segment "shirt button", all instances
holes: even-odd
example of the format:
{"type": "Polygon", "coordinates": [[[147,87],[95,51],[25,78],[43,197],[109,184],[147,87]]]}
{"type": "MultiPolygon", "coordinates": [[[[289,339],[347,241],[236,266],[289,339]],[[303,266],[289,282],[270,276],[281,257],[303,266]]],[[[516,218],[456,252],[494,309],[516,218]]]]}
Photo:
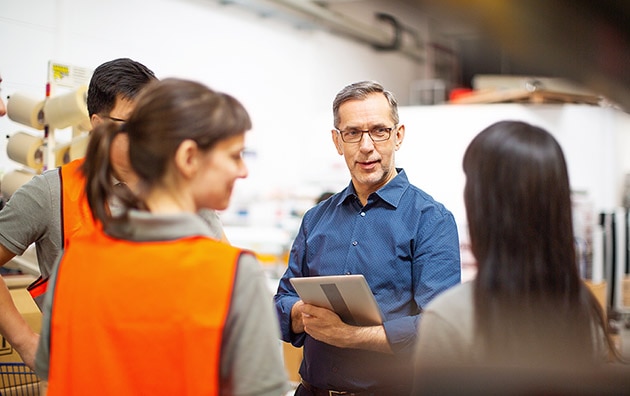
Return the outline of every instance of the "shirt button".
{"type": "Polygon", "coordinates": [[[352,244],[353,246],[357,246],[358,244],[358,242],[357,241],[353,241],[352,244]]]}
{"type": "Polygon", "coordinates": [[[351,275],[351,272],[347,271],[346,272],[345,274],[347,275],[351,275]]]}
{"type": "Polygon", "coordinates": [[[361,217],[365,217],[365,212],[361,212],[360,215],[361,217]]]}

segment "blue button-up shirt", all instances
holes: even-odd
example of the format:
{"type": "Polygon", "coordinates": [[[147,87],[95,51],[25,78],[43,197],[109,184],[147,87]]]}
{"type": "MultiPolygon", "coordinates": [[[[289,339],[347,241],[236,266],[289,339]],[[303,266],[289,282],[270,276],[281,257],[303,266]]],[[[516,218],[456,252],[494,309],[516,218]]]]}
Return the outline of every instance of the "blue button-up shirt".
{"type": "Polygon", "coordinates": [[[312,208],[306,212],[292,247],[287,270],[280,281],[277,293],[274,298],[280,321],[283,340],[297,346],[304,346],[304,357],[300,370],[301,377],[314,386],[326,389],[349,390],[388,388],[410,381],[413,366],[411,358],[423,307],[438,294],[460,282],[461,275],[458,233],[452,213],[426,193],[409,183],[404,170],[398,169],[398,175],[383,187],[369,196],[366,206],[362,206],[352,184],[339,193],[312,208]],[[292,332],[290,315],[292,306],[300,299],[288,280],[294,277],[331,275],[363,273],[384,315],[384,329],[394,355],[365,350],[339,348],[318,341],[304,333],[296,334],[292,332]]]}

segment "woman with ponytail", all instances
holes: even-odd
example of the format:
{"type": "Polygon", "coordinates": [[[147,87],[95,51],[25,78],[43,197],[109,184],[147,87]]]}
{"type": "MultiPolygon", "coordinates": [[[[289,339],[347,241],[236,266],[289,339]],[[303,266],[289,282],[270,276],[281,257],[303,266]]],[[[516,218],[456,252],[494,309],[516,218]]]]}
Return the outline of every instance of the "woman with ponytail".
{"type": "Polygon", "coordinates": [[[124,125],[106,123],[94,130],[83,169],[87,180],[86,193],[92,214],[102,225],[102,230],[72,241],[59,260],[50,290],[44,303],[44,322],[36,362],[37,373],[48,382],[48,396],[63,395],[282,395],[288,384],[281,356],[278,325],[264,274],[254,255],[211,238],[210,227],[199,213],[205,210],[223,210],[227,208],[236,179],[247,177],[247,170],[242,158],[245,134],[251,127],[249,115],[236,99],[195,82],[177,79],[166,79],[150,84],[140,95],[135,109],[124,125]],[[110,164],[112,142],[122,133],[128,141],[130,163],[139,180],[133,192],[114,183],[118,178],[110,164]]]}

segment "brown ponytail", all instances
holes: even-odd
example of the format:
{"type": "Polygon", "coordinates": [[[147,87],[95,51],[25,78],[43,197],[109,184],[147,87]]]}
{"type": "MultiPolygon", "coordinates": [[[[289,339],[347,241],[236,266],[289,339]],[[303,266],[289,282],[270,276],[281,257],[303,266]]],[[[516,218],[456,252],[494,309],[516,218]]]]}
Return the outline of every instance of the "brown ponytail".
{"type": "MultiPolygon", "coordinates": [[[[128,189],[121,189],[116,186],[114,182],[116,175],[110,161],[110,153],[113,140],[119,133],[123,133],[124,126],[120,127],[117,123],[107,121],[99,125],[92,131],[86,154],[86,159],[81,169],[86,178],[86,195],[93,218],[105,225],[115,219],[112,215],[108,205],[112,198],[117,197],[126,208],[137,206],[137,201],[128,189]]],[[[124,218],[126,213],[117,217],[124,218]]]]}

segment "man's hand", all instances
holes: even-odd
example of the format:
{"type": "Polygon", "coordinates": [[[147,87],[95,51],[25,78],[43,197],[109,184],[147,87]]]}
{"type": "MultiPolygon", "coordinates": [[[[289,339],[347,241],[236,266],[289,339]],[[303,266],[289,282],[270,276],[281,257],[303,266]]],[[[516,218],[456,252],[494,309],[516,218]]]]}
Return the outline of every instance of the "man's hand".
{"type": "Polygon", "coordinates": [[[302,307],[305,303],[301,300],[299,300],[292,306],[291,313],[291,325],[293,333],[304,333],[304,327],[302,319],[302,307]]]}
{"type": "Polygon", "coordinates": [[[337,314],[330,310],[312,305],[304,303],[301,309],[302,313],[302,319],[304,331],[316,340],[338,347],[345,348],[349,346],[348,338],[352,336],[352,327],[344,323],[337,314]]]}
{"type": "MultiPolygon", "coordinates": [[[[341,348],[348,348],[372,350],[387,353],[392,353],[391,349],[387,340],[383,326],[354,326],[344,323],[337,314],[330,310],[312,305],[303,303],[300,299],[300,306],[296,308],[297,302],[292,309],[292,319],[294,310],[301,312],[301,329],[316,340],[341,348]]],[[[295,323],[293,327],[295,330],[295,323]]]]}

